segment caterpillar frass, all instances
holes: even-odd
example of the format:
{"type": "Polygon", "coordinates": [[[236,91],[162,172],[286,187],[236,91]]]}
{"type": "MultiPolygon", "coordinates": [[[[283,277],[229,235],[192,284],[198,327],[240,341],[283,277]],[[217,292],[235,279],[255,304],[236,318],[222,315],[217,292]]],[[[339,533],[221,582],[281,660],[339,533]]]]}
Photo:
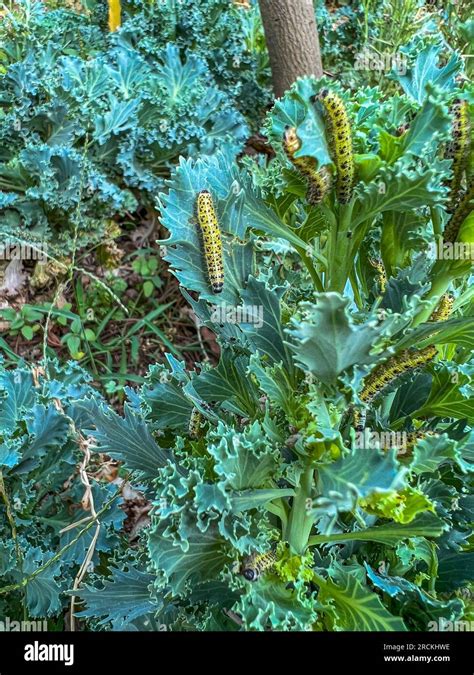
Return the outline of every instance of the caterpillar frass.
{"type": "Polygon", "coordinates": [[[195,439],[200,435],[200,431],[202,420],[202,415],[198,409],[194,407],[192,410],[189,422],[189,426],[188,431],[190,437],[195,439]]]}
{"type": "Polygon", "coordinates": [[[328,129],[333,155],[333,159],[337,170],[336,190],[337,198],[340,203],[344,204],[349,202],[353,194],[354,171],[352,140],[350,122],[343,102],[341,98],[327,89],[322,89],[315,98],[320,101],[324,109],[328,123],[328,129]]]}
{"type": "Polygon", "coordinates": [[[429,320],[438,322],[447,320],[451,314],[454,302],[454,296],[450,293],[446,293],[442,296],[438,305],[432,314],[429,320]]]}
{"type": "Polygon", "coordinates": [[[444,242],[455,243],[457,239],[461,226],[473,209],[473,205],[471,203],[474,199],[474,177],[471,177],[466,191],[461,199],[458,203],[444,231],[443,236],[444,242]]]}
{"type": "MultiPolygon", "coordinates": [[[[375,368],[364,380],[364,385],[359,395],[360,400],[367,405],[373,402],[380,393],[389,385],[398,378],[408,372],[413,371],[424,365],[433,359],[438,353],[436,347],[430,345],[420,350],[405,350],[389,359],[384,363],[375,368]]],[[[365,426],[365,411],[360,411],[356,410],[354,413],[354,421],[357,431],[363,430],[365,426]]]]}
{"type": "Polygon", "coordinates": [[[370,264],[374,267],[377,272],[377,282],[380,292],[382,295],[385,293],[387,282],[387,277],[385,269],[383,262],[379,259],[369,259],[370,264]]]}
{"type": "Polygon", "coordinates": [[[277,560],[276,552],[272,550],[264,554],[254,553],[244,559],[240,568],[240,574],[247,580],[253,582],[257,581],[265,571],[271,570],[277,560]]]}
{"type": "Polygon", "coordinates": [[[322,202],[330,187],[330,175],[326,167],[322,167],[319,171],[317,168],[317,163],[315,158],[309,156],[297,157],[294,156],[301,146],[301,142],[297,135],[296,128],[292,127],[286,127],[283,140],[283,147],[286,155],[291,162],[299,172],[306,180],[307,186],[307,192],[306,196],[307,200],[310,205],[316,205],[322,202]]]}
{"type": "Polygon", "coordinates": [[[470,137],[471,131],[470,126],[468,106],[467,101],[460,99],[456,99],[450,109],[450,112],[453,118],[452,129],[452,140],[448,145],[445,154],[445,158],[452,160],[452,177],[448,184],[450,188],[450,198],[451,208],[456,202],[460,188],[465,168],[466,168],[470,150],[470,137]]]}
{"type": "Polygon", "coordinates": [[[210,284],[213,292],[217,294],[222,292],[224,284],[224,270],[222,240],[216,212],[214,206],[211,194],[208,190],[201,190],[197,197],[197,218],[203,240],[203,245],[205,258],[210,284]]]}

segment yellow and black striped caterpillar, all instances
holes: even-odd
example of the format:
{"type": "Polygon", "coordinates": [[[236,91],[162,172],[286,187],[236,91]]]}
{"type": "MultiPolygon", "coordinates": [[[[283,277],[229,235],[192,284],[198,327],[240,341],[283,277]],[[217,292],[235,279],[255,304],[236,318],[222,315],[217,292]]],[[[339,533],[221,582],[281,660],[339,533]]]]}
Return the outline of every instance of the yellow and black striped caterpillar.
{"type": "Polygon", "coordinates": [[[403,452],[398,453],[401,455],[411,455],[416,444],[427,437],[439,435],[433,431],[429,430],[419,430],[417,431],[408,432],[406,436],[406,447],[403,452]]]}
{"type": "Polygon", "coordinates": [[[473,209],[473,204],[471,203],[474,199],[474,177],[471,177],[466,191],[457,205],[443,233],[444,242],[448,242],[455,243],[464,220],[469,216],[473,209]]]}
{"type": "MultiPolygon", "coordinates": [[[[376,367],[364,380],[364,386],[358,397],[367,405],[371,403],[386,387],[403,374],[421,367],[433,359],[438,353],[436,347],[430,345],[420,350],[405,350],[391,358],[386,362],[376,367]]],[[[441,298],[439,304],[430,317],[430,321],[444,321],[449,318],[454,304],[454,296],[450,293],[445,293],[441,298]]],[[[363,429],[365,425],[365,411],[354,410],[354,422],[357,429],[363,429]]]]}
{"type": "Polygon", "coordinates": [[[189,422],[188,433],[191,438],[196,438],[200,435],[200,431],[202,420],[202,415],[198,409],[194,407],[192,410],[189,422]]]}
{"type": "Polygon", "coordinates": [[[452,159],[452,177],[449,182],[450,192],[450,209],[452,210],[456,203],[461,186],[463,175],[467,165],[470,149],[470,141],[471,133],[468,106],[467,101],[460,99],[456,99],[450,109],[453,120],[452,125],[452,138],[446,149],[445,156],[448,159],[452,159]]]}
{"type": "Polygon", "coordinates": [[[296,128],[287,126],[285,130],[283,141],[283,148],[288,158],[299,172],[306,179],[307,187],[306,197],[309,204],[314,205],[321,203],[330,188],[331,178],[329,172],[325,166],[318,170],[317,163],[315,158],[309,156],[295,157],[295,153],[301,148],[301,142],[297,135],[296,128]]]}
{"type": "Polygon", "coordinates": [[[269,570],[273,567],[277,560],[276,552],[272,550],[262,554],[255,552],[245,558],[242,562],[240,569],[240,574],[247,580],[253,582],[257,581],[265,571],[269,570]]]}
{"type": "Polygon", "coordinates": [[[385,293],[387,282],[387,275],[382,260],[378,259],[369,259],[370,264],[374,267],[377,272],[377,283],[381,294],[385,293]]]}
{"type": "Polygon", "coordinates": [[[326,114],[330,143],[337,172],[336,191],[338,201],[343,204],[348,203],[352,197],[354,177],[354,166],[352,140],[350,122],[343,102],[341,98],[327,89],[322,89],[315,98],[320,101],[326,114]]]}
{"type": "Polygon", "coordinates": [[[441,298],[438,305],[430,317],[430,321],[434,321],[438,322],[447,320],[450,316],[453,308],[454,300],[454,296],[450,293],[445,293],[441,298]]]}
{"type": "MultiPolygon", "coordinates": [[[[384,363],[376,367],[364,380],[364,385],[359,395],[360,400],[367,405],[371,403],[385,388],[398,378],[408,372],[415,370],[429,362],[437,355],[437,351],[436,347],[430,345],[420,350],[405,350],[389,359],[384,363]]],[[[365,425],[365,411],[362,412],[357,410],[354,413],[354,421],[357,429],[363,429],[365,425]]]]}
{"type": "Polygon", "coordinates": [[[224,285],[224,272],[222,240],[216,212],[214,206],[211,194],[208,190],[203,190],[198,193],[197,200],[197,218],[203,240],[203,245],[209,280],[213,293],[221,293],[224,285]]]}

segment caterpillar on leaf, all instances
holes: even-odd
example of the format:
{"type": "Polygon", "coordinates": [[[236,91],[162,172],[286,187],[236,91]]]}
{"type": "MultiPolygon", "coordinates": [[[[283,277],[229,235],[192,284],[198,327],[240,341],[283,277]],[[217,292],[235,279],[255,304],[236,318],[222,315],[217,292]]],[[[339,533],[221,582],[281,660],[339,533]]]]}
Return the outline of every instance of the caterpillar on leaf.
{"type": "Polygon", "coordinates": [[[447,224],[443,234],[444,241],[447,242],[455,243],[462,225],[465,220],[473,210],[473,206],[471,203],[474,199],[474,177],[471,177],[467,189],[461,199],[458,203],[450,219],[447,224]]]}
{"type": "Polygon", "coordinates": [[[189,426],[188,431],[190,437],[195,439],[200,435],[200,431],[202,420],[202,415],[198,409],[194,407],[192,410],[189,422],[189,426]]]}
{"type": "Polygon", "coordinates": [[[386,362],[377,367],[365,380],[363,389],[359,397],[365,402],[369,402],[381,391],[393,381],[405,373],[418,368],[426,364],[436,356],[437,352],[436,348],[431,345],[423,349],[411,351],[407,349],[392,357],[386,362]]]}
{"type": "Polygon", "coordinates": [[[450,293],[445,293],[441,298],[438,305],[430,317],[430,321],[434,321],[438,322],[447,320],[452,312],[454,301],[454,296],[450,293]]]}
{"type": "Polygon", "coordinates": [[[378,259],[369,259],[370,264],[374,267],[377,272],[377,283],[381,294],[385,293],[387,282],[387,275],[382,260],[378,259]]]}
{"type": "Polygon", "coordinates": [[[328,129],[333,155],[333,160],[335,164],[337,173],[336,188],[337,199],[340,203],[345,204],[349,202],[353,194],[354,168],[352,140],[350,122],[342,99],[334,93],[326,89],[322,89],[315,98],[320,101],[324,109],[328,125],[328,129]]]}
{"type": "Polygon", "coordinates": [[[197,200],[197,217],[203,241],[203,246],[208,275],[212,291],[217,294],[222,292],[224,284],[224,270],[222,240],[217,216],[211,195],[208,190],[203,190],[198,193],[197,200]]]}
{"type": "MultiPolygon", "coordinates": [[[[364,385],[359,395],[360,400],[367,405],[373,402],[376,397],[388,386],[402,375],[423,366],[430,361],[437,355],[437,348],[431,345],[419,350],[405,350],[389,359],[384,363],[376,367],[364,380],[364,385]]],[[[357,410],[354,413],[354,419],[355,425],[358,430],[363,429],[365,425],[365,411],[362,412],[357,410]]]]}
{"type": "Polygon", "coordinates": [[[452,209],[456,203],[461,186],[463,175],[467,165],[470,149],[471,132],[467,100],[457,99],[450,108],[450,112],[453,118],[452,127],[452,138],[446,149],[445,157],[452,160],[452,177],[449,182],[450,192],[450,204],[452,209]]]}
{"type": "Polygon", "coordinates": [[[306,196],[307,200],[310,205],[316,205],[322,202],[330,187],[330,175],[326,167],[317,170],[317,162],[315,158],[309,156],[295,157],[295,153],[301,148],[301,142],[297,135],[296,128],[287,126],[284,133],[283,144],[284,151],[288,158],[302,176],[306,179],[307,187],[307,192],[306,196]]]}
{"type": "Polygon", "coordinates": [[[398,454],[407,456],[412,454],[414,448],[418,442],[428,437],[433,437],[438,435],[434,431],[428,430],[418,430],[416,431],[408,432],[406,438],[406,447],[403,452],[401,452],[398,454]]]}
{"type": "Polygon", "coordinates": [[[240,569],[240,574],[247,580],[253,582],[257,581],[265,571],[267,571],[271,569],[277,561],[276,551],[272,550],[262,554],[256,552],[245,558],[242,562],[240,569]]]}

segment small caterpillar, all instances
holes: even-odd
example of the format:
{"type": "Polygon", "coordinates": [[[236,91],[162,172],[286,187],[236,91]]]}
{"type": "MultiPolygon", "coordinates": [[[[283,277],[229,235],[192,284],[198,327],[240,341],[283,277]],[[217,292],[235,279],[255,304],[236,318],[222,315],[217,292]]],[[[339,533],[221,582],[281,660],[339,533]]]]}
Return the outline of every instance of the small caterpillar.
{"type": "Polygon", "coordinates": [[[442,296],[438,305],[430,317],[430,321],[434,321],[438,322],[447,320],[451,314],[454,302],[454,296],[450,293],[446,293],[442,296]]]}
{"type": "MultiPolygon", "coordinates": [[[[367,405],[371,403],[385,388],[402,375],[410,371],[415,370],[432,360],[437,354],[437,349],[431,345],[419,350],[413,351],[409,350],[405,350],[389,359],[384,363],[375,368],[365,379],[363,388],[359,395],[360,400],[367,405]]],[[[365,411],[360,411],[356,410],[354,413],[354,420],[357,430],[363,430],[365,423],[365,411]]]]}
{"type": "Polygon", "coordinates": [[[377,281],[381,295],[385,293],[387,282],[387,277],[385,269],[383,262],[379,259],[369,259],[370,264],[376,269],[377,273],[377,281]]]}
{"type": "Polygon", "coordinates": [[[469,155],[470,147],[470,125],[467,101],[460,99],[456,99],[450,109],[450,112],[453,117],[452,132],[452,140],[448,145],[445,153],[445,157],[452,160],[452,177],[449,183],[451,208],[455,204],[461,185],[462,179],[469,155]]]}
{"type": "Polygon", "coordinates": [[[473,209],[471,202],[474,200],[474,178],[471,177],[468,187],[463,196],[457,205],[443,233],[444,242],[448,242],[455,243],[457,239],[461,226],[473,209]]]}
{"type": "Polygon", "coordinates": [[[314,205],[321,203],[328,191],[330,186],[330,175],[327,168],[323,167],[317,171],[317,163],[315,158],[309,156],[297,157],[294,156],[301,146],[301,142],[297,135],[296,128],[292,127],[286,127],[283,142],[283,148],[288,158],[306,180],[307,184],[307,192],[306,197],[309,204],[314,205]]]}
{"type": "Polygon", "coordinates": [[[194,407],[192,410],[190,418],[189,423],[188,433],[191,438],[197,438],[200,433],[200,429],[202,421],[202,415],[198,409],[194,407]]]}
{"type": "Polygon", "coordinates": [[[221,293],[224,285],[224,271],[222,241],[217,216],[210,192],[207,190],[201,190],[197,197],[197,214],[198,222],[202,235],[204,252],[210,284],[214,293],[221,293]]]}
{"type": "Polygon", "coordinates": [[[276,552],[272,550],[262,554],[256,552],[252,554],[244,559],[240,568],[240,574],[247,580],[253,582],[257,581],[264,572],[272,568],[277,560],[276,552]]]}
{"type": "Polygon", "coordinates": [[[333,154],[333,158],[337,171],[336,192],[338,201],[343,204],[348,203],[352,196],[353,191],[354,173],[353,150],[350,123],[344,104],[340,97],[326,89],[322,89],[315,98],[320,101],[325,111],[328,122],[328,128],[333,154]]]}

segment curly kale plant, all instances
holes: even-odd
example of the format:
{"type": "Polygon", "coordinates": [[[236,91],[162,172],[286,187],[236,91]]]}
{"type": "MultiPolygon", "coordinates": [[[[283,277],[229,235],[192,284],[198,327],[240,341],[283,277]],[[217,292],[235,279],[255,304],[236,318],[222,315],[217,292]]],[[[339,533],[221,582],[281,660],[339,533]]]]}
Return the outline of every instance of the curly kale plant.
{"type": "MultiPolygon", "coordinates": [[[[0,378],[0,432],[1,436],[0,457],[0,573],[1,577],[0,604],[3,617],[9,617],[12,621],[53,617],[49,627],[63,625],[63,611],[71,600],[65,592],[73,587],[78,568],[93,543],[93,554],[89,564],[89,570],[100,561],[100,557],[111,552],[120,542],[120,530],[124,516],[118,505],[118,488],[97,474],[89,490],[76,470],[84,461],[87,444],[80,433],[82,419],[72,403],[78,397],[94,397],[95,393],[88,382],[88,376],[74,364],[62,369],[50,362],[48,380],[40,368],[32,370],[25,367],[10,371],[2,370],[0,378]],[[91,513],[91,504],[101,522],[100,531],[91,513]]],[[[93,460],[100,469],[100,457],[93,460]]]]}
{"type": "Polygon", "coordinates": [[[194,52],[206,62],[219,87],[231,96],[240,111],[258,124],[261,120],[262,112],[270,105],[270,73],[268,56],[257,1],[221,0],[189,0],[183,3],[176,0],[166,0],[154,3],[140,2],[124,3],[125,13],[124,32],[144,55],[156,52],[157,48],[171,41],[184,53],[194,52]]]}
{"type": "MultiPolygon", "coordinates": [[[[472,396],[474,323],[469,256],[460,244],[472,241],[472,157],[468,133],[460,148],[452,131],[460,128],[453,115],[460,105],[469,110],[472,92],[456,88],[459,59],[438,66],[436,54],[422,51],[395,95],[385,98],[376,88],[360,90],[354,98],[328,80],[301,79],[273,109],[266,126],[277,157],[267,166],[247,159],[240,168],[228,154],[181,160],[158,204],[168,233],[166,257],[201,325],[214,332],[221,352],[215,367],[204,361],[191,370],[170,354],[167,365],[155,365],[141,391],[129,390],[123,416],[109,408],[95,393],[77,388],[62,405],[92,455],[120,460],[133,486],[153,503],[150,527],[142,529],[138,548],[101,552],[101,564],[68,594],[84,603],[78,616],[94,627],[183,630],[371,630],[427,630],[444,622],[471,619],[470,586],[473,580],[472,491],[474,405],[472,396]],[[224,284],[222,293],[214,293],[208,277],[196,214],[196,196],[203,191],[210,192],[218,226],[203,232],[223,254],[224,284]],[[454,172],[462,177],[454,190],[454,172]]],[[[38,461],[32,425],[12,433],[3,425],[6,506],[1,513],[5,532],[21,531],[22,517],[9,506],[21,488],[16,473],[32,455],[38,461]]],[[[50,527],[42,514],[38,480],[28,488],[34,503],[25,520],[33,535],[50,527]]],[[[30,567],[0,592],[5,602],[36,581],[30,567]]],[[[78,513],[76,539],[87,536],[78,513]]],[[[58,562],[63,557],[61,543],[54,542],[58,562]]],[[[19,539],[19,557],[30,543],[19,539]]],[[[14,410],[4,398],[3,416],[14,410]]],[[[95,471],[82,467],[93,485],[95,471]]],[[[14,413],[24,415],[21,398],[14,413]]],[[[88,558],[83,549],[75,564],[88,558]]],[[[104,512],[88,523],[107,519],[104,512]]]]}
{"type": "Polygon", "coordinates": [[[178,46],[158,40],[154,49],[140,51],[134,46],[140,34],[140,25],[133,24],[114,34],[103,33],[87,16],[61,10],[48,12],[41,8],[41,3],[27,3],[19,13],[8,15],[2,28],[4,72],[0,76],[0,204],[3,231],[28,227],[32,233],[45,238],[59,235],[64,246],[101,239],[111,218],[152,206],[152,193],[160,188],[178,156],[210,153],[219,148],[234,153],[239,150],[247,132],[243,117],[235,110],[231,98],[217,87],[204,60],[192,53],[180,53],[178,46]]]}

